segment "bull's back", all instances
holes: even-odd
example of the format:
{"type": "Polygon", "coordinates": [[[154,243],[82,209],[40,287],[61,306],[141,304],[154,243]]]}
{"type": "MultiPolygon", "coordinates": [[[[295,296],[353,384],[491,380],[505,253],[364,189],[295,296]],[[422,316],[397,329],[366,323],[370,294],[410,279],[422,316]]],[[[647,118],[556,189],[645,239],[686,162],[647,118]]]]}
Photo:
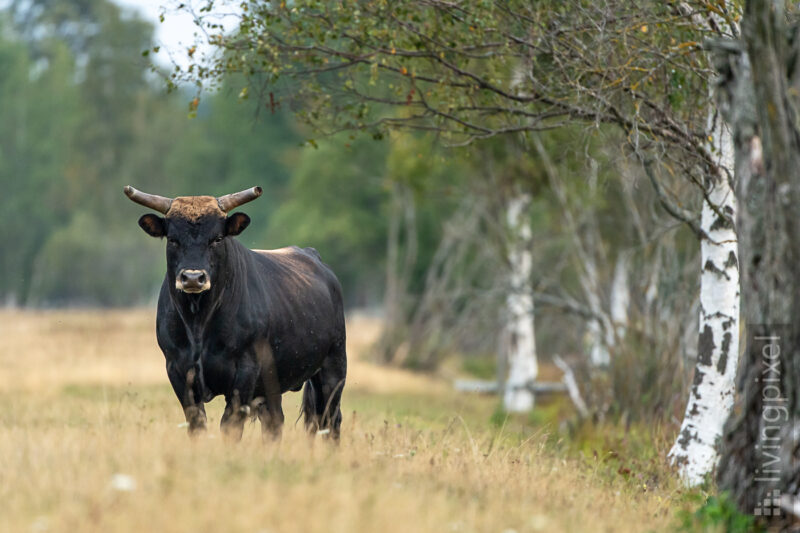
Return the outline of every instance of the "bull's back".
{"type": "Polygon", "coordinates": [[[319,254],[314,248],[300,248],[296,246],[269,250],[251,250],[261,259],[260,264],[271,282],[282,282],[282,288],[289,288],[295,296],[322,294],[330,296],[332,300],[341,299],[341,287],[338,280],[329,267],[323,263],[319,254]]]}

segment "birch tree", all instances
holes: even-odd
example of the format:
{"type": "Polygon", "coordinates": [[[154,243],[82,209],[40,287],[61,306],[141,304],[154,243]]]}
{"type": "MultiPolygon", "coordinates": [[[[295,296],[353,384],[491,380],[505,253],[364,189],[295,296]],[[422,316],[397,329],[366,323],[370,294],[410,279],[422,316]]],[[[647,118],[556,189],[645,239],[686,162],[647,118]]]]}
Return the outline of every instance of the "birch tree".
{"type": "Polygon", "coordinates": [[[618,254],[616,259],[611,287],[610,308],[610,313],[615,335],[615,339],[624,340],[628,328],[630,297],[629,274],[629,268],[631,267],[630,254],[628,251],[623,251],[618,254]]]}
{"type": "Polygon", "coordinates": [[[733,405],[739,345],[739,273],[737,235],[731,219],[736,213],[736,201],[733,188],[733,145],[730,129],[717,114],[709,111],[712,152],[720,158],[715,172],[709,174],[709,195],[703,202],[700,227],[703,234],[701,241],[700,323],[697,362],[686,410],[679,435],[669,454],[670,459],[677,465],[683,478],[691,485],[700,484],[715,467],[719,457],[718,442],[733,405]],[[726,214],[724,218],[719,215],[720,211],[726,214]]]}
{"type": "MultiPolygon", "coordinates": [[[[665,208],[692,228],[701,240],[709,237],[701,223],[715,224],[713,217],[698,218],[697,213],[681,207],[665,185],[667,172],[695,183],[702,198],[723,226],[733,227],[731,212],[716,203],[726,196],[708,184],[720,181],[707,177],[719,175],[719,159],[707,140],[710,134],[707,120],[709,69],[700,44],[705,36],[719,34],[719,27],[696,23],[713,15],[732,22],[735,16],[724,5],[699,2],[598,3],[585,0],[562,2],[441,2],[436,0],[319,2],[310,0],[281,3],[243,1],[238,30],[227,36],[213,19],[197,18],[210,42],[226,52],[207,61],[197,56],[187,71],[175,70],[172,84],[187,78],[200,85],[209,85],[231,73],[245,73],[250,84],[242,89],[242,96],[257,95],[270,107],[279,102],[296,108],[299,116],[323,133],[357,129],[379,138],[394,129],[436,131],[451,144],[465,144],[495,136],[544,131],[579,122],[603,131],[605,123],[623,129],[629,152],[642,161],[665,208]]],[[[717,283],[703,290],[709,294],[732,286],[717,283]]],[[[720,305],[732,305],[735,298],[717,296],[720,305]]],[[[704,257],[702,265],[717,266],[716,258],[704,257]]],[[[736,328],[730,326],[731,345],[735,345],[736,328]]],[[[724,316],[736,316],[735,308],[727,307],[724,316]]],[[[720,333],[717,325],[709,325],[712,336],[720,333]]],[[[707,314],[716,312],[709,301],[707,314]]]]}
{"type": "MultiPolygon", "coordinates": [[[[690,485],[700,484],[715,468],[719,458],[718,443],[734,402],[735,382],[739,350],[739,302],[740,298],[738,240],[734,223],[736,215],[736,199],[734,191],[734,147],[731,129],[717,106],[708,106],[708,150],[714,159],[714,166],[710,167],[705,183],[707,194],[702,203],[700,224],[701,262],[699,334],[697,361],[688,402],[678,438],[669,453],[670,460],[678,466],[683,479],[690,485]]],[[[708,20],[720,29],[720,34],[729,37],[737,34],[736,28],[722,17],[712,14],[708,20]]]]}
{"type": "Polygon", "coordinates": [[[510,288],[506,299],[507,319],[504,340],[507,346],[508,374],[503,399],[505,409],[512,412],[526,412],[534,407],[534,395],[528,386],[533,383],[538,373],[538,364],[534,328],[532,274],[532,259],[530,218],[528,212],[531,200],[529,195],[518,192],[511,197],[506,210],[508,231],[512,234],[508,240],[508,260],[510,276],[510,288]]]}
{"type": "Polygon", "coordinates": [[[800,253],[798,205],[800,201],[800,132],[796,114],[800,84],[798,66],[800,46],[800,29],[794,8],[781,1],[747,0],[740,39],[709,42],[709,47],[717,53],[716,66],[720,74],[720,98],[729,104],[725,107],[728,122],[733,126],[735,149],[736,192],[740,207],[737,219],[741,245],[743,315],[747,331],[740,387],[739,408],[726,426],[717,478],[721,489],[729,491],[743,512],[753,514],[777,528],[789,529],[800,515],[800,381],[800,330],[796,318],[800,312],[800,272],[795,265],[800,253]]]}

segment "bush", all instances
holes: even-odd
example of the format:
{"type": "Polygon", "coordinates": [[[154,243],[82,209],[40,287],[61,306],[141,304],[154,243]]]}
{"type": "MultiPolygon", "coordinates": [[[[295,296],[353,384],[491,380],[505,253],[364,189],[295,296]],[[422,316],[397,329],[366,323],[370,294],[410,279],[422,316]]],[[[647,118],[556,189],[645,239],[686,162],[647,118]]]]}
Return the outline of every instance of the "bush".
{"type": "MultiPolygon", "coordinates": [[[[745,533],[764,530],[755,523],[754,517],[740,512],[726,492],[716,496],[711,496],[693,512],[686,510],[679,512],[679,530],[684,532],[715,531],[730,533],[745,533]]],[[[699,495],[693,496],[699,503],[703,498],[699,495]]]]}

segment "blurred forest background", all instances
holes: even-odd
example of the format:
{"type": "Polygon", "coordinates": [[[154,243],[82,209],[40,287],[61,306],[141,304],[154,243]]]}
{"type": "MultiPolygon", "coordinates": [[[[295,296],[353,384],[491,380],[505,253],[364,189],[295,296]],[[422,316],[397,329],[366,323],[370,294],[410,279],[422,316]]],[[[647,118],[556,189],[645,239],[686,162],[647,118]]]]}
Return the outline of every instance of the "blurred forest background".
{"type": "MultiPolygon", "coordinates": [[[[165,196],[229,193],[260,184],[265,195],[246,210],[254,222],[241,239],[248,247],[314,246],[343,281],[348,309],[368,309],[385,317],[387,327],[376,353],[380,360],[423,370],[440,369],[456,358],[458,369],[486,379],[502,373],[503,307],[509,288],[507,205],[522,192],[532,199],[523,213],[531,227],[533,285],[536,303],[536,343],[543,361],[560,354],[586,376],[591,370],[585,363],[597,350],[615,353],[600,386],[587,385],[584,394],[597,411],[631,418],[657,416],[675,422],[685,402],[684,394],[697,344],[698,241],[687,228],[664,212],[637,162],[621,149],[624,142],[617,130],[596,125],[567,127],[532,138],[510,137],[464,147],[449,147],[430,135],[390,135],[381,139],[345,134],[319,139],[295,121],[289,108],[259,104],[231,78],[193,111],[191,90],[166,91],[169,67],[152,67],[153,25],[108,0],[9,2],[0,15],[0,202],[7,217],[0,239],[0,302],[9,307],[121,307],[153,304],[164,273],[163,243],[145,236],[135,223],[142,210],[121,194],[125,184],[165,196]]],[[[686,208],[699,213],[699,194],[677,177],[669,188],[686,208]]]]}

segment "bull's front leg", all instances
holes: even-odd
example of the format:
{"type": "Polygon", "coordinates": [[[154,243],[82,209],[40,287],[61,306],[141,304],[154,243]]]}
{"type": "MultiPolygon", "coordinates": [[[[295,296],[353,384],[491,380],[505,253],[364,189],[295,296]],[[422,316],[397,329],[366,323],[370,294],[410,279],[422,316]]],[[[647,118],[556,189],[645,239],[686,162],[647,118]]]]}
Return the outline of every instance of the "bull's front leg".
{"type": "Polygon", "coordinates": [[[167,364],[167,374],[174,391],[182,405],[190,436],[195,436],[202,432],[206,429],[206,415],[202,401],[203,392],[201,380],[199,379],[197,365],[192,365],[183,373],[180,365],[170,360],[167,364]]]}
{"type": "Polygon", "coordinates": [[[242,436],[244,424],[251,412],[250,404],[252,400],[258,374],[258,369],[254,364],[243,361],[238,364],[230,393],[226,395],[226,407],[220,422],[220,428],[225,438],[231,441],[240,441],[242,436]]]}

